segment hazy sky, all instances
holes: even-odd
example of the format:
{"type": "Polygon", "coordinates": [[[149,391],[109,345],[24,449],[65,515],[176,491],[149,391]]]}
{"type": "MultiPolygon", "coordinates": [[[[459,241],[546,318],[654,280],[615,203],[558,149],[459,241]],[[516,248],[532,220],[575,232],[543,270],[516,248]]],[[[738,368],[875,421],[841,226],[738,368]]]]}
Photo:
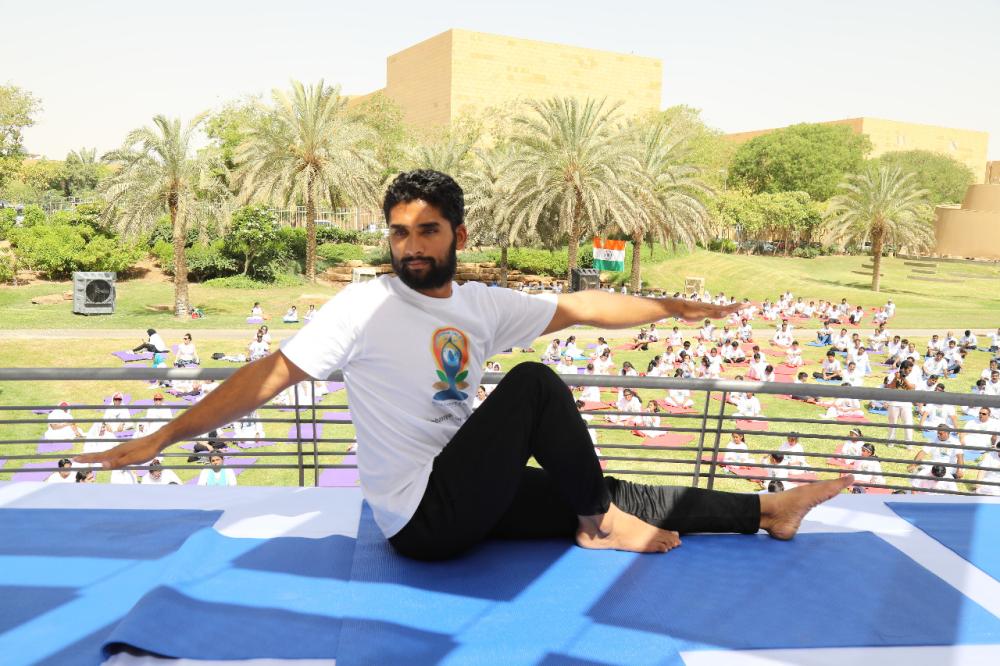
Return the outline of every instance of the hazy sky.
{"type": "Polygon", "coordinates": [[[235,98],[284,86],[292,78],[340,83],[347,94],[366,93],[384,86],[386,56],[453,27],[656,57],[664,61],[663,106],[683,103],[702,109],[706,122],[728,132],[850,117],[869,116],[987,131],[991,134],[990,158],[1000,160],[1000,0],[837,0],[703,0],[699,2],[554,0],[320,2],[297,0],[174,0],[167,2],[0,0],[0,82],[23,86],[42,100],[44,109],[26,135],[28,151],[61,159],[71,149],[89,145],[103,152],[118,145],[128,130],[147,123],[157,113],[186,118],[235,98]]]}

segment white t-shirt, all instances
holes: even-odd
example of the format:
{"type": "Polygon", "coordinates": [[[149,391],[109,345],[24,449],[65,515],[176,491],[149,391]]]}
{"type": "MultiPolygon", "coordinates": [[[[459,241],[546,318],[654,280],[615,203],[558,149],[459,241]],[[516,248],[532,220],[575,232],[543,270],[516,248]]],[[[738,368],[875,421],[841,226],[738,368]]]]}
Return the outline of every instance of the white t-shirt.
{"type": "Polygon", "coordinates": [[[58,472],[53,472],[45,479],[45,483],[75,483],[76,481],[75,476],[77,471],[73,470],[68,475],[64,477],[58,472]]]}
{"type": "Polygon", "coordinates": [[[166,352],[168,349],[163,339],[159,333],[154,333],[149,336],[149,344],[153,346],[158,352],[166,352]]]}
{"type": "Polygon", "coordinates": [[[178,485],[182,485],[182,482],[178,476],[173,470],[167,469],[163,469],[160,473],[160,479],[156,480],[149,472],[141,479],[141,485],[168,485],[172,483],[178,485]]]}
{"type": "Polygon", "coordinates": [[[422,498],[434,460],[472,413],[471,404],[486,359],[507,348],[529,346],[551,322],[558,298],[554,295],[530,296],[504,288],[490,288],[479,283],[453,284],[450,298],[432,298],[410,289],[395,277],[387,276],[348,286],[321,308],[311,322],[281,346],[282,351],[293,364],[314,378],[325,379],[334,371],[342,368],[357,432],[359,473],[364,496],[371,505],[376,522],[387,538],[397,533],[410,520],[422,498]]]}
{"type": "Polygon", "coordinates": [[[177,361],[188,361],[193,362],[196,357],[196,348],[194,342],[183,342],[178,346],[177,357],[177,361]]]}

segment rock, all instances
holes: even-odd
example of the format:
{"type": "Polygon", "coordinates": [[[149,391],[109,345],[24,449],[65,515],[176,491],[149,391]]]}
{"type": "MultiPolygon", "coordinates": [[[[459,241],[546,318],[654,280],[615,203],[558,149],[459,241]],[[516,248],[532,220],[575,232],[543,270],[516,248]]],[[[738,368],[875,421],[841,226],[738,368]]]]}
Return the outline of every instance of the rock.
{"type": "Polygon", "coordinates": [[[362,267],[366,265],[364,261],[358,260],[347,260],[344,265],[351,268],[358,267],[362,267]]]}

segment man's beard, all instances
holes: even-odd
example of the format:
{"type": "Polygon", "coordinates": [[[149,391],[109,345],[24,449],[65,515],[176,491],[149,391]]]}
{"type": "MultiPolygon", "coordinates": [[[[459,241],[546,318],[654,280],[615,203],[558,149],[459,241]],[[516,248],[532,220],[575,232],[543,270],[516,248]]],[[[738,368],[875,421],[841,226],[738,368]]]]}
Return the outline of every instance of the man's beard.
{"type": "Polygon", "coordinates": [[[390,252],[393,269],[402,282],[412,289],[417,291],[440,288],[451,282],[455,275],[457,267],[457,238],[453,238],[452,242],[444,262],[439,264],[435,258],[422,255],[419,259],[427,262],[428,266],[422,275],[415,274],[408,268],[408,263],[417,257],[400,260],[390,252]]]}

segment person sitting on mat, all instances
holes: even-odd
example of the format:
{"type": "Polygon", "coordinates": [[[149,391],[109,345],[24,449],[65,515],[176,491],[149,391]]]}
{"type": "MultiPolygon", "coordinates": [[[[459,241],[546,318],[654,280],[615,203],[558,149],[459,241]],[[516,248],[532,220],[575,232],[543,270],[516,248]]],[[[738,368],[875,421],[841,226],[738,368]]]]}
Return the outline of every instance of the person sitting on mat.
{"type": "Polygon", "coordinates": [[[299,321],[297,306],[293,304],[289,308],[283,316],[282,319],[283,323],[298,323],[299,321]]]}
{"type": "Polygon", "coordinates": [[[842,381],[842,367],[840,362],[836,357],[835,351],[827,351],[826,357],[822,364],[822,371],[812,373],[814,378],[826,381],[842,381]]]}
{"type": "Polygon", "coordinates": [[[231,487],[237,485],[237,480],[235,474],[231,468],[223,468],[224,456],[218,452],[214,452],[209,455],[209,460],[210,468],[201,471],[197,480],[197,485],[202,486],[224,486],[231,487]]]}
{"type": "Polygon", "coordinates": [[[147,351],[155,354],[160,353],[166,353],[168,349],[161,336],[152,328],[146,330],[147,336],[147,340],[143,342],[132,350],[134,352],[147,351]]]}
{"type": "Polygon", "coordinates": [[[754,461],[748,450],[748,446],[745,440],[745,436],[743,432],[738,431],[732,433],[730,441],[724,447],[723,463],[727,465],[732,465],[743,466],[752,465],[754,461]]]}
{"type": "Polygon", "coordinates": [[[466,248],[463,191],[451,177],[433,170],[400,173],[387,190],[382,208],[389,226],[390,259],[395,273],[344,288],[276,352],[243,367],[215,391],[154,434],[79,460],[115,468],[148,461],[169,445],[238,419],[300,380],[323,379],[343,368],[359,443],[358,464],[362,490],[378,526],[396,552],[415,559],[438,560],[455,557],[490,538],[566,538],[585,548],[663,553],[681,545],[680,533],[704,532],[756,533],[761,528],[777,539],[792,539],[808,511],[851,486],[851,477],[814,483],[775,495],[729,493],[692,487],[643,485],[605,475],[571,393],[561,378],[541,363],[525,362],[511,368],[481,408],[472,413],[469,387],[479,386],[484,361],[498,352],[578,324],[604,328],[626,328],[671,317],[689,320],[726,317],[739,306],[715,306],[691,301],[623,296],[595,290],[533,296],[472,282],[454,283],[458,250],[466,248]]]}

